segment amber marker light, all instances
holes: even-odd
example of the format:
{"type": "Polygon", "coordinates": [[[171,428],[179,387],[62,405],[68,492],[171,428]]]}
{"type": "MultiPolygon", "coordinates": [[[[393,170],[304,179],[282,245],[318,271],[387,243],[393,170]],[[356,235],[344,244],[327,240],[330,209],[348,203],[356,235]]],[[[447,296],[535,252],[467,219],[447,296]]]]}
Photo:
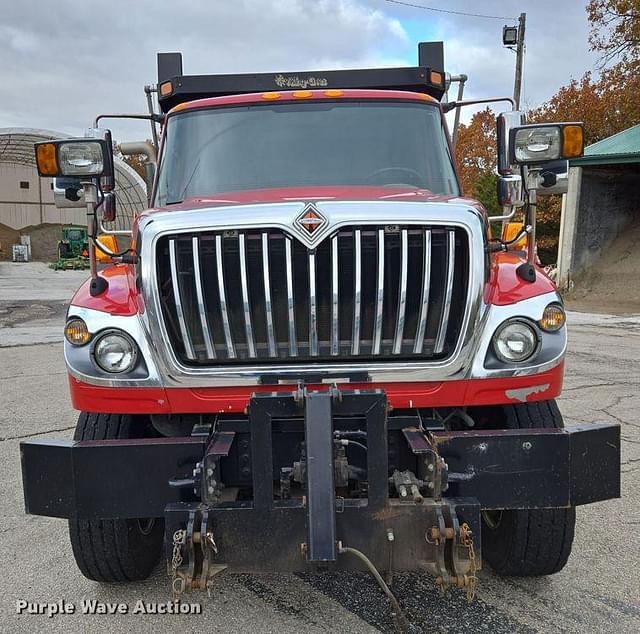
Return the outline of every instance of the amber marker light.
{"type": "Polygon", "coordinates": [[[442,73],[435,71],[431,70],[433,71],[430,71],[430,82],[435,85],[442,86],[444,82],[444,78],[442,74],[442,73]]]}
{"type": "Polygon", "coordinates": [[[301,90],[299,91],[294,91],[293,93],[293,97],[303,99],[312,97],[313,95],[312,91],[308,90],[301,90]]]}
{"type": "Polygon", "coordinates": [[[164,97],[168,96],[172,94],[173,90],[172,82],[171,81],[167,81],[163,83],[161,83],[159,88],[160,96],[164,97]]]}
{"type": "Polygon", "coordinates": [[[343,92],[342,90],[334,89],[329,89],[324,92],[325,96],[330,97],[339,97],[343,96],[343,92]]]}
{"type": "Polygon", "coordinates": [[[38,171],[41,176],[58,176],[59,170],[56,153],[56,145],[53,143],[41,143],[36,145],[36,159],[38,171]]]}
{"type": "Polygon", "coordinates": [[[564,325],[566,321],[566,315],[562,306],[557,303],[551,303],[545,309],[542,317],[538,323],[542,329],[549,332],[555,332],[561,329],[564,325]]]}
{"type": "Polygon", "coordinates": [[[64,334],[67,341],[74,346],[82,346],[89,342],[91,337],[86,324],[81,318],[72,318],[65,324],[64,334]]]}
{"type": "Polygon", "coordinates": [[[582,156],[584,148],[583,126],[570,124],[563,127],[562,133],[563,135],[563,154],[564,158],[574,158],[582,156]]]}
{"type": "Polygon", "coordinates": [[[266,92],[262,94],[262,99],[267,100],[276,100],[280,98],[281,94],[277,92],[266,92]]]}

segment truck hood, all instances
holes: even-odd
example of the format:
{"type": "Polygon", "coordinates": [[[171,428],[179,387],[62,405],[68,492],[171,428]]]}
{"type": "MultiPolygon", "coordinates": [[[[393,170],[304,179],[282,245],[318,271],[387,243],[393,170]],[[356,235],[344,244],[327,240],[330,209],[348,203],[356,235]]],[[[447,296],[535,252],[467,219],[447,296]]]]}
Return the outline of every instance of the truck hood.
{"type": "Polygon", "coordinates": [[[189,198],[180,203],[150,209],[148,213],[160,211],[168,211],[175,212],[224,206],[286,202],[352,201],[371,201],[378,200],[418,202],[451,202],[461,204],[477,206],[476,201],[455,196],[438,195],[428,190],[403,187],[358,186],[278,188],[223,193],[208,197],[199,197],[189,198]]]}
{"type": "Polygon", "coordinates": [[[474,201],[456,197],[437,196],[427,191],[406,189],[391,191],[387,188],[346,188],[340,191],[305,188],[298,197],[293,190],[247,192],[244,198],[191,199],[168,207],[149,210],[139,218],[138,228],[143,237],[143,244],[159,234],[265,228],[279,229],[295,237],[309,248],[314,248],[339,227],[351,225],[417,225],[464,226],[479,242],[474,251],[483,252],[486,235],[486,211],[474,201]]]}

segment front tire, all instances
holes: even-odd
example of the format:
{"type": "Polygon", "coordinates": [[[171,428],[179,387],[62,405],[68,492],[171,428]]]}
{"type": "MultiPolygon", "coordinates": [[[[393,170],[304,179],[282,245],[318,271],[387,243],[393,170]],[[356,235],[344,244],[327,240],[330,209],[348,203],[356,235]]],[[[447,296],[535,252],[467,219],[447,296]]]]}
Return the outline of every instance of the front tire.
{"type": "MultiPolygon", "coordinates": [[[[492,511],[482,513],[482,556],[496,573],[507,576],[537,576],[554,574],[564,567],[571,552],[575,523],[575,507],[566,508],[492,511]]],[[[512,429],[541,428],[562,428],[565,424],[554,400],[503,406],[503,428],[512,429]]]]}
{"type": "MultiPolygon", "coordinates": [[[[84,576],[91,580],[103,582],[121,582],[142,580],[150,576],[162,553],[164,522],[162,518],[141,519],[87,520],[69,520],[69,532],[72,549],[78,567],[84,576]]],[[[83,412],[79,417],[74,440],[99,440],[125,438],[142,438],[156,435],[148,418],[124,414],[99,414],[83,412]]]]}

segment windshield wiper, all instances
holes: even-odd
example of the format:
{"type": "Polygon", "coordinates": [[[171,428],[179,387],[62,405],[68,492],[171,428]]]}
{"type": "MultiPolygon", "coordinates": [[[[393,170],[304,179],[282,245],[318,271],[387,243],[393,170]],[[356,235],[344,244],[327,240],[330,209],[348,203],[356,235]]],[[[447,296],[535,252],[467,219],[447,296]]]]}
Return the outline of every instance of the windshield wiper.
{"type": "Polygon", "coordinates": [[[187,191],[195,174],[199,167],[201,160],[200,156],[196,162],[190,175],[180,195],[179,199],[173,200],[168,200],[167,203],[168,205],[173,204],[177,204],[183,202],[187,191]]]}

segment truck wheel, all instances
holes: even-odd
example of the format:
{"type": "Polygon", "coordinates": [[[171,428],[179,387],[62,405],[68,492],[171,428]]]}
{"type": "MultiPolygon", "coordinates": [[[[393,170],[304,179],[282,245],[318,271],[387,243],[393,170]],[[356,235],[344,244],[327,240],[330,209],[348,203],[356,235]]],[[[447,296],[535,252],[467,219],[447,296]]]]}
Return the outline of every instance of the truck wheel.
{"type": "MultiPolygon", "coordinates": [[[[91,580],[105,582],[121,582],[145,579],[149,576],[162,554],[164,527],[164,518],[146,518],[141,519],[89,520],[69,520],[69,532],[73,552],[77,565],[84,576],[91,580]]],[[[74,435],[74,440],[96,440],[126,438],[142,438],[155,435],[148,418],[124,414],[100,414],[81,412],[74,435]]]]}
{"type": "MultiPolygon", "coordinates": [[[[482,515],[482,556],[497,574],[509,576],[536,576],[553,574],[561,570],[566,564],[571,551],[575,524],[575,507],[565,508],[522,510],[484,511],[482,515]]],[[[504,423],[503,428],[512,429],[537,428],[563,428],[563,421],[555,400],[503,406],[504,423]]]]}

